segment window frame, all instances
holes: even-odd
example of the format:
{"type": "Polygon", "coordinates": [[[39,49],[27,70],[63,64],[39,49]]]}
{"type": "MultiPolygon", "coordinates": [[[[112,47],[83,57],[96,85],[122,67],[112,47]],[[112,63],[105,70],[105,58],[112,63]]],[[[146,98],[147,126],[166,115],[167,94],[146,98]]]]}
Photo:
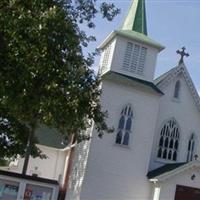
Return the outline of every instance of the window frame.
{"type": "Polygon", "coordinates": [[[192,132],[189,137],[187,142],[187,146],[185,147],[187,147],[186,162],[189,162],[195,159],[194,157],[196,153],[196,148],[197,144],[196,135],[194,132],[192,132]],[[189,143],[192,139],[193,140],[194,146],[192,151],[190,150],[189,149],[189,143]]]}
{"type": "Polygon", "coordinates": [[[181,82],[179,78],[178,81],[177,79],[173,87],[173,100],[176,102],[180,102],[180,101],[181,97],[180,99],[181,95],[181,89],[182,85],[181,87],[181,82]],[[177,89],[177,85],[178,83],[178,87],[177,89]],[[175,95],[178,94],[178,96],[175,95]]]}
{"type": "Polygon", "coordinates": [[[144,76],[145,74],[145,65],[148,53],[148,48],[144,45],[142,45],[138,43],[131,41],[127,41],[126,44],[126,46],[124,54],[122,61],[122,70],[127,72],[135,74],[139,76],[144,76]],[[138,47],[138,51],[136,51],[137,49],[138,47]],[[133,59],[134,58],[136,59],[133,59]]]}
{"type": "Polygon", "coordinates": [[[125,105],[121,110],[119,114],[120,115],[117,123],[117,128],[115,132],[116,132],[115,137],[114,143],[115,145],[127,148],[130,148],[130,145],[132,137],[133,130],[134,118],[134,111],[131,104],[129,103],[125,105]],[[122,134],[122,138],[120,143],[117,143],[117,137],[119,132],[123,133],[122,134]],[[128,144],[124,144],[124,139],[127,132],[129,133],[129,135],[128,144]],[[131,124],[129,128],[131,129],[128,130],[126,129],[127,125],[127,123],[130,118],[131,118],[131,124]],[[124,122],[123,129],[121,127],[120,122],[122,118],[123,117],[125,118],[124,122]],[[126,107],[127,109],[127,114],[125,114],[122,112],[126,112],[126,107]],[[129,109],[131,114],[130,116],[129,114],[129,109]]]}
{"type": "MultiPolygon", "coordinates": [[[[159,129],[157,141],[155,151],[155,160],[156,162],[165,163],[174,163],[178,162],[179,158],[179,154],[181,143],[181,132],[180,127],[178,123],[175,118],[171,118],[169,119],[164,121],[159,129]],[[174,121],[179,134],[178,138],[174,138],[174,146],[173,144],[174,147],[176,142],[178,139],[178,147],[177,149],[173,148],[169,148],[170,144],[170,142],[173,138],[174,137],[171,137],[167,136],[169,141],[168,144],[169,144],[167,148],[166,148],[168,153],[167,154],[168,157],[169,151],[172,151],[172,159],[165,158],[167,159],[160,157],[158,157],[158,152],[160,148],[159,144],[160,142],[161,136],[162,138],[161,131],[163,130],[164,126],[166,126],[170,121],[174,121]],[[173,155],[175,149],[176,153],[176,160],[173,160],[173,155]]],[[[164,145],[162,148],[163,148],[162,151],[166,150],[165,149],[164,145]]],[[[163,145],[165,142],[165,140],[163,140],[163,145]]]]}

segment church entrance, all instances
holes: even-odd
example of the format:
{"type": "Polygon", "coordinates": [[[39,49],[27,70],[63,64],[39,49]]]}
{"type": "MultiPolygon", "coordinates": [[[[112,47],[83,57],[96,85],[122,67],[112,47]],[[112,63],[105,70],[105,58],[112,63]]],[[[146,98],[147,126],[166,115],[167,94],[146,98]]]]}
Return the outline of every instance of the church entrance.
{"type": "Polygon", "coordinates": [[[196,188],[195,188],[184,186],[177,185],[176,189],[175,200],[200,200],[200,189],[196,188]]]}

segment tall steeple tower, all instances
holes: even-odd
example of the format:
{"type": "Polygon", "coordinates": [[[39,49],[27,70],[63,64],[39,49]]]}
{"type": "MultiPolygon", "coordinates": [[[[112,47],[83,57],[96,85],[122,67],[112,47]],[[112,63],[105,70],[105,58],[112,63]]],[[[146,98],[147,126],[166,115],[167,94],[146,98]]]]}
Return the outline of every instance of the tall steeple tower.
{"type": "Polygon", "coordinates": [[[146,17],[145,0],[133,0],[132,3],[124,22],[122,26],[122,30],[128,30],[135,31],[139,33],[141,33],[147,35],[147,28],[146,17]]]}
{"type": "Polygon", "coordinates": [[[110,71],[115,72],[132,77],[149,81],[153,82],[156,61],[157,55],[160,51],[164,49],[164,46],[155,41],[151,39],[147,36],[147,24],[145,4],[145,0],[132,0],[130,8],[126,17],[120,29],[113,31],[102,43],[99,48],[103,51],[102,56],[100,62],[100,73],[104,74],[110,71]]]}
{"type": "Polygon", "coordinates": [[[74,179],[68,190],[69,200],[92,200],[96,199],[100,200],[148,200],[153,199],[153,186],[146,177],[148,171],[156,125],[160,98],[163,93],[154,85],[153,80],[156,59],[157,55],[164,47],[147,36],[147,30],[145,4],[144,0],[130,0],[131,6],[122,26],[117,30],[113,31],[103,42],[99,47],[102,51],[100,66],[100,72],[102,76],[102,87],[101,104],[103,109],[107,110],[109,116],[106,121],[110,127],[114,126],[114,130],[113,134],[105,134],[105,138],[101,141],[97,138],[97,134],[95,126],[93,130],[90,148],[87,152],[87,144],[81,143],[82,148],[77,147],[77,153],[74,173],[74,179]],[[84,174],[84,178],[80,178],[82,174],[84,174]],[[82,188],[79,188],[83,181],[82,188]],[[71,188],[72,196],[69,192],[71,188]]]}

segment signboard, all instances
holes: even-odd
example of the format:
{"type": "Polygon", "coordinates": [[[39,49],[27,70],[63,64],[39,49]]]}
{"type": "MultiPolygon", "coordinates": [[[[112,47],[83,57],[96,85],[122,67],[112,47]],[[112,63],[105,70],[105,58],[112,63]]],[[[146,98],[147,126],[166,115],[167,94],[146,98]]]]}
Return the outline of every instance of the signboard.
{"type": "Polygon", "coordinates": [[[39,185],[27,184],[26,187],[24,195],[24,200],[52,200],[52,197],[53,189],[51,188],[40,186],[39,185]]]}
{"type": "Polygon", "coordinates": [[[17,198],[17,196],[19,188],[19,183],[5,180],[1,180],[0,178],[0,200],[16,200],[17,198]]]}
{"type": "Polygon", "coordinates": [[[30,188],[26,188],[24,195],[24,200],[31,200],[32,193],[32,189],[30,188]]]}
{"type": "Polygon", "coordinates": [[[58,196],[59,185],[57,181],[43,178],[31,177],[26,175],[24,176],[20,175],[22,174],[17,174],[17,173],[0,170],[0,200],[52,200],[56,200],[58,196]]]}

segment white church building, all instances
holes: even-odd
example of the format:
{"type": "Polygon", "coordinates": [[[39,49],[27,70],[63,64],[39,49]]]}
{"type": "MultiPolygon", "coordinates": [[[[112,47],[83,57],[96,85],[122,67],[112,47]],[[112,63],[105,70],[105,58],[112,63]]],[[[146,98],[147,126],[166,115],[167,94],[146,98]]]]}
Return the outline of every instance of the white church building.
{"type": "Polygon", "coordinates": [[[103,51],[100,62],[100,72],[102,76],[102,104],[104,109],[108,111],[109,115],[108,124],[116,129],[113,134],[105,134],[102,140],[98,138],[95,130],[93,130],[91,142],[86,142],[78,145],[75,154],[69,186],[67,192],[66,200],[195,200],[200,199],[200,163],[197,156],[200,155],[200,99],[190,76],[184,63],[184,56],[189,56],[185,52],[185,48],[178,52],[181,58],[178,65],[154,80],[156,61],[159,52],[165,48],[162,45],[147,36],[145,5],[145,0],[134,0],[131,5],[130,9],[121,29],[112,32],[102,43],[99,48],[103,51]]]}
{"type": "MultiPolygon", "coordinates": [[[[43,160],[30,158],[27,175],[45,179],[55,180],[59,183],[60,191],[67,192],[64,200],[200,200],[200,162],[198,158],[200,154],[200,98],[184,63],[184,57],[188,55],[183,48],[176,52],[181,55],[177,65],[159,77],[155,78],[155,69],[158,53],[163,50],[164,46],[148,37],[145,6],[145,0],[132,0],[131,6],[121,28],[112,32],[102,43],[99,48],[102,52],[99,71],[102,77],[102,93],[101,100],[103,109],[108,111],[109,117],[107,121],[108,125],[114,126],[115,130],[112,134],[105,134],[103,139],[99,139],[95,129],[91,128],[88,133],[92,135],[92,139],[78,144],[74,143],[65,144],[61,135],[54,130],[50,130],[46,127],[40,127],[37,134],[39,143],[38,147],[49,157],[43,160]]],[[[12,173],[21,173],[24,159],[19,159],[8,167],[0,167],[0,170],[8,171],[12,173]]],[[[57,200],[53,196],[51,200],[57,200]]]]}

